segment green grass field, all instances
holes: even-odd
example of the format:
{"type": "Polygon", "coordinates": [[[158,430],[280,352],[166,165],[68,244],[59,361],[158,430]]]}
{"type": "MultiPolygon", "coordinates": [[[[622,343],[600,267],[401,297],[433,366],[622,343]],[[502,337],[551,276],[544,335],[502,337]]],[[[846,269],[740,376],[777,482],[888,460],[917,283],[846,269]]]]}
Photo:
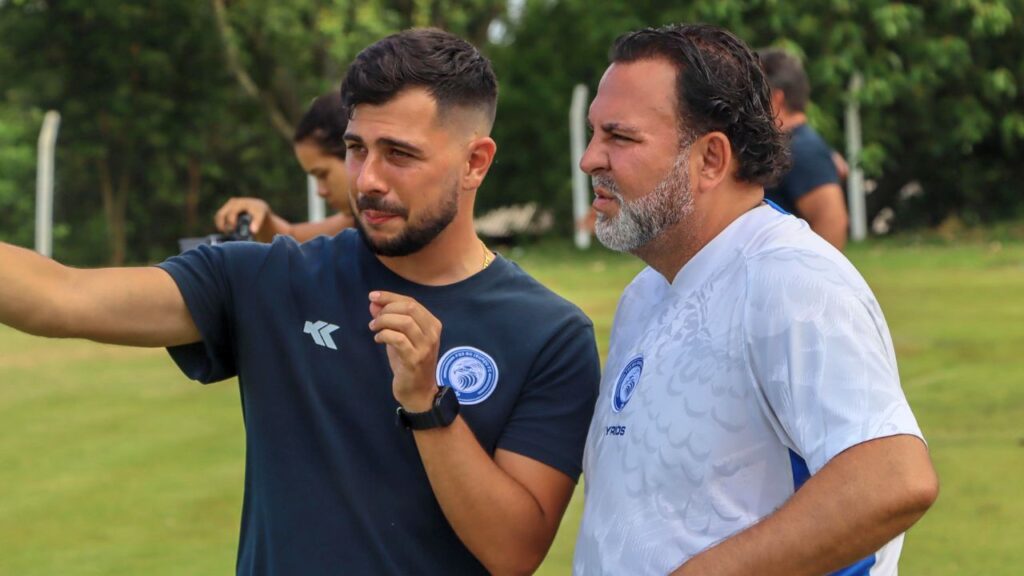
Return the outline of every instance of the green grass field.
{"type": "MultiPolygon", "coordinates": [[[[161,350],[136,350],[80,342],[37,339],[0,328],[0,575],[39,576],[228,574],[233,570],[241,499],[244,445],[237,388],[232,382],[205,387],[186,381],[161,350]]],[[[894,336],[904,387],[930,444],[943,487],[938,504],[908,535],[901,566],[904,575],[1018,575],[1024,563],[1024,499],[1018,498],[1024,476],[1024,244],[912,245],[892,241],[851,248],[849,254],[879,296],[894,336]]],[[[595,249],[583,257],[562,246],[546,246],[513,252],[526,269],[582,307],[594,319],[602,352],[605,348],[618,293],[641,266],[635,260],[595,249]]],[[[568,574],[581,501],[578,493],[541,574],[568,574]]]]}

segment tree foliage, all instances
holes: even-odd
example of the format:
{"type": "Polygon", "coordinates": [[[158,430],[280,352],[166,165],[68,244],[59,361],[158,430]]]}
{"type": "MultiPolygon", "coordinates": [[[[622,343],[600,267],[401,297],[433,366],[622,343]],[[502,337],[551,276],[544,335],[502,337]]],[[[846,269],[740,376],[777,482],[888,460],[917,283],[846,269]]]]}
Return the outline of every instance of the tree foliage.
{"type": "MultiPolygon", "coordinates": [[[[265,123],[249,104],[231,93],[216,43],[210,42],[213,30],[210,15],[193,4],[170,0],[131,3],[66,0],[59,2],[25,1],[0,5],[0,36],[17,57],[3,62],[0,89],[8,109],[57,109],[63,116],[58,144],[55,219],[69,226],[67,235],[55,244],[54,253],[69,261],[86,263],[140,261],[173,247],[173,238],[197,229],[201,188],[227,186],[229,170],[250,153],[284,155],[284,146],[270,147],[259,133],[265,123]]],[[[33,187],[19,181],[23,193],[30,194],[33,187]]],[[[260,176],[272,176],[274,172],[262,169],[260,176]]]]}
{"type": "MultiPolygon", "coordinates": [[[[57,109],[64,116],[58,145],[56,218],[67,232],[53,250],[64,261],[84,264],[136,262],[160,258],[175,250],[177,237],[210,232],[210,214],[231,195],[261,195],[287,217],[301,219],[305,212],[305,181],[290,152],[291,128],[313,97],[337,84],[347,63],[360,48],[388,33],[412,26],[438,25],[483,42],[489,22],[504,9],[504,3],[491,0],[296,0],[286,3],[270,0],[232,1],[135,0],[0,0],[0,147],[0,183],[0,205],[25,212],[34,189],[24,151],[34,148],[36,121],[27,121],[30,110],[57,109]]],[[[0,229],[0,238],[26,242],[24,226],[0,229]]]]}
{"type": "Polygon", "coordinates": [[[687,3],[652,1],[628,3],[608,0],[527,0],[521,19],[509,24],[510,36],[493,53],[505,88],[498,128],[499,141],[507,152],[498,166],[500,197],[554,199],[564,223],[569,213],[569,163],[567,113],[573,83],[584,82],[594,91],[607,62],[606,54],[612,40],[625,30],[674,22],[706,22],[729,27],[752,46],[783,45],[804,57],[812,85],[812,121],[834,147],[843,149],[843,115],[851,76],[858,71],[864,75],[864,88],[856,96],[861,106],[865,147],[861,164],[878,185],[868,201],[871,210],[892,206],[905,224],[933,224],[952,214],[978,222],[1024,212],[1024,201],[1019,193],[1024,172],[1024,60],[1019,56],[1024,43],[1024,0],[930,0],[915,3],[874,0],[727,0],[687,3]],[[901,198],[900,190],[915,181],[924,193],[912,199],[901,198]]]}
{"type": "Polygon", "coordinates": [[[9,107],[0,105],[0,228],[4,236],[19,244],[29,245],[33,242],[34,204],[34,188],[24,188],[33,184],[35,175],[35,149],[32,145],[34,130],[41,122],[41,113],[22,113],[9,107]]]}
{"type": "Polygon", "coordinates": [[[176,237],[210,232],[212,211],[230,195],[261,195],[289,219],[305,216],[305,180],[291,156],[289,132],[311,98],[337,84],[348,62],[362,47],[384,35],[411,26],[435,25],[467,37],[492,56],[502,87],[495,135],[501,151],[478,202],[480,209],[533,200],[554,208],[564,231],[570,228],[568,109],[572,86],[582,81],[595,91],[612,40],[625,30],[671,22],[712,22],[732,29],[753,46],[783,45],[803,55],[813,84],[811,120],[833,146],[842,147],[843,112],[850,75],[859,70],[866,81],[858,96],[864,120],[864,167],[878,183],[868,207],[895,206],[900,222],[932,224],[952,214],[979,221],[1024,213],[1024,200],[1017,194],[1024,172],[1021,156],[1024,139],[1024,0],[929,0],[911,3],[876,0],[723,0],[699,3],[605,0],[311,0],[0,0],[0,238],[26,244],[31,240],[35,143],[42,110],[57,109],[64,115],[58,145],[55,255],[77,264],[154,260],[174,251],[176,237]],[[899,192],[910,182],[918,182],[924,194],[903,200],[899,192]]]}

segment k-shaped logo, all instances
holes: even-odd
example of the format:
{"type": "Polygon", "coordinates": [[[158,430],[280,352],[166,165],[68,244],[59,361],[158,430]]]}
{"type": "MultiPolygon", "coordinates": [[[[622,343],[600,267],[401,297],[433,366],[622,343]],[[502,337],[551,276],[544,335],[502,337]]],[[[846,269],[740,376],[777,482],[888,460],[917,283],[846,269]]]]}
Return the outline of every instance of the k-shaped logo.
{"type": "Polygon", "coordinates": [[[310,334],[317,345],[333,350],[337,350],[337,346],[330,335],[339,328],[337,325],[331,324],[324,321],[318,321],[314,322],[306,321],[304,327],[304,333],[310,334]]]}

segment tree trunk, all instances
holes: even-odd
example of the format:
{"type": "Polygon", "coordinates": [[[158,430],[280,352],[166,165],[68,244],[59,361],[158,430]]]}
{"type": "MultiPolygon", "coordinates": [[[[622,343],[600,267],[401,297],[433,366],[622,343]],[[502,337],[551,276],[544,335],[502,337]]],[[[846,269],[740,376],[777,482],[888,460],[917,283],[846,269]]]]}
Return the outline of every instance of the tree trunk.
{"type": "Polygon", "coordinates": [[[121,266],[125,263],[126,247],[125,222],[125,212],[127,197],[128,179],[127,174],[123,174],[115,188],[108,157],[97,158],[97,163],[102,201],[107,228],[108,244],[111,266],[121,266]]]}
{"type": "Polygon", "coordinates": [[[294,128],[276,103],[272,94],[260,88],[243,67],[238,56],[235,37],[235,32],[228,20],[224,0],[211,0],[217,27],[224,50],[225,59],[228,69],[247,95],[262,102],[273,126],[286,141],[291,142],[294,128]]]}
{"type": "Polygon", "coordinates": [[[188,159],[188,186],[184,203],[185,211],[184,217],[185,223],[186,236],[192,236],[197,235],[199,223],[198,208],[200,197],[201,182],[202,178],[201,168],[201,164],[198,158],[193,156],[188,159]]]}
{"type": "Polygon", "coordinates": [[[130,183],[127,167],[120,177],[115,194],[114,212],[111,221],[113,248],[111,258],[113,266],[124,266],[126,259],[127,240],[126,235],[126,209],[130,183]]]}

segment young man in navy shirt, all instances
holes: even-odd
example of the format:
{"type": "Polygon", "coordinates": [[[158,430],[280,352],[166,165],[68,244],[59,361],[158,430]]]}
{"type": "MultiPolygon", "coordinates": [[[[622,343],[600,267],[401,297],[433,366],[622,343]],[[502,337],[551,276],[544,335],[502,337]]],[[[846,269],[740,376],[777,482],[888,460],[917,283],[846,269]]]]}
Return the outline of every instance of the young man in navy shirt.
{"type": "Polygon", "coordinates": [[[584,442],[600,376],[591,322],[575,307],[555,295],[478,240],[472,225],[473,203],[497,149],[489,135],[495,112],[497,84],[488,61],[466,42],[438,30],[412,30],[388,37],[365,49],[352,64],[341,91],[350,116],[346,134],[350,194],[358,229],[300,244],[280,236],[272,244],[240,243],[200,248],[151,268],[75,270],[21,249],[0,244],[0,321],[26,332],[142,346],[167,346],[176,362],[192,378],[209,383],[238,375],[247,437],[246,481],[237,570],[238,574],[468,574],[532,572],[546,555],[579,475],[584,442]]]}

